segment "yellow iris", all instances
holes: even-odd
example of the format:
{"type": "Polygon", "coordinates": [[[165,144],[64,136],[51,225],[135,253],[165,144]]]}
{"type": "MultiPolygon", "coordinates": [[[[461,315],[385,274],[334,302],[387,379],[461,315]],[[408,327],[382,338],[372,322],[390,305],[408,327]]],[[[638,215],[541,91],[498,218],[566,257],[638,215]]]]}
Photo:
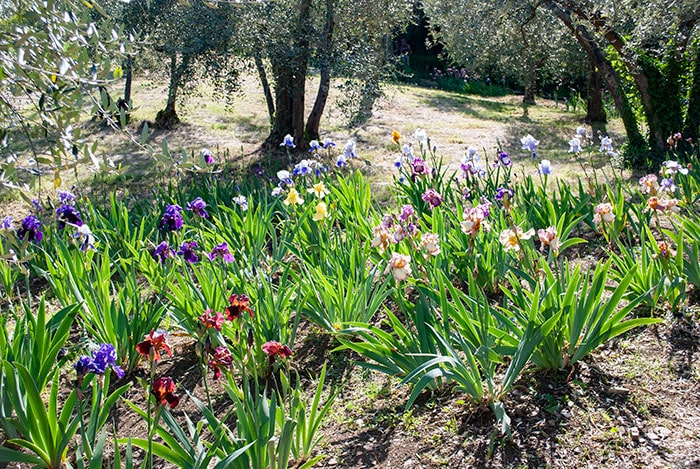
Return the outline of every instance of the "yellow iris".
{"type": "Polygon", "coordinates": [[[283,202],[285,205],[289,205],[298,204],[300,205],[304,203],[304,200],[300,195],[296,189],[292,188],[291,188],[287,197],[283,202]]]}
{"type": "Polygon", "coordinates": [[[402,136],[398,131],[394,130],[392,132],[392,140],[396,143],[398,144],[402,136]]]}
{"type": "Polygon", "coordinates": [[[308,193],[312,193],[316,195],[319,199],[321,199],[326,195],[329,193],[325,186],[323,182],[319,182],[319,183],[313,185],[313,187],[307,190],[308,193]]]}
{"type": "Polygon", "coordinates": [[[320,221],[328,217],[327,205],[323,202],[319,202],[316,207],[315,212],[315,213],[312,218],[315,221],[320,221]]]}

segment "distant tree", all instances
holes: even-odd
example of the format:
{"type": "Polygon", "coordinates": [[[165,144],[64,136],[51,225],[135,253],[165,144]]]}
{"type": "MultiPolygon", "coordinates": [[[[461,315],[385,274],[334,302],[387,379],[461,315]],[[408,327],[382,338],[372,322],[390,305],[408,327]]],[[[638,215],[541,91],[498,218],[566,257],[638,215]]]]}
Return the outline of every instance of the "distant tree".
{"type": "Polygon", "coordinates": [[[626,1],[548,1],[542,2],[571,32],[597,67],[624,120],[630,146],[631,164],[638,166],[656,164],[663,157],[666,147],[666,139],[672,134],[680,131],[697,142],[700,131],[700,41],[698,26],[700,19],[700,3],[696,0],[650,0],[646,2],[626,1]],[[645,142],[640,132],[635,113],[631,109],[628,93],[639,98],[649,132],[645,142]],[[651,158],[647,158],[647,149],[651,149],[651,158]]]}
{"type": "Polygon", "coordinates": [[[559,81],[574,68],[578,68],[579,73],[586,69],[578,62],[584,57],[575,43],[561,26],[551,18],[548,12],[527,1],[481,0],[424,0],[422,4],[432,29],[434,37],[442,44],[450,59],[483,75],[497,74],[496,79],[506,75],[511,82],[519,82],[525,90],[523,103],[534,104],[538,80],[543,75],[553,82],[559,81]],[[565,61],[568,66],[561,66],[565,61]],[[578,55],[577,59],[571,58],[578,55]]]}
{"type": "Polygon", "coordinates": [[[196,92],[201,81],[206,80],[213,84],[218,97],[231,102],[239,86],[239,77],[238,66],[240,58],[232,48],[232,39],[237,33],[237,8],[228,3],[211,4],[198,0],[187,2],[175,0],[133,0],[124,7],[121,20],[126,28],[148,35],[150,45],[153,51],[162,58],[159,62],[169,77],[167,102],[164,109],[160,110],[155,119],[155,125],[164,128],[171,128],[180,121],[175,107],[179,97],[196,92]]]}
{"type": "Polygon", "coordinates": [[[299,144],[318,137],[321,118],[328,98],[332,76],[356,77],[361,81],[373,81],[384,63],[384,58],[391,53],[387,46],[387,37],[407,24],[413,5],[409,2],[393,0],[279,0],[278,1],[244,5],[241,33],[237,36],[249,56],[253,57],[266,93],[272,128],[267,141],[267,145],[277,145],[286,134],[291,134],[299,144]],[[306,81],[310,66],[316,68],[320,74],[320,85],[308,118],[305,111],[306,81]]]}
{"type": "Polygon", "coordinates": [[[93,19],[106,13],[96,1],[63,0],[59,1],[22,0],[0,2],[0,184],[6,187],[17,187],[17,173],[27,176],[40,176],[48,169],[53,172],[55,187],[61,184],[60,172],[85,162],[99,168],[100,161],[94,154],[94,147],[82,141],[78,124],[82,107],[93,99],[99,103],[99,87],[122,74],[119,57],[128,52],[131,46],[120,30],[114,30],[105,23],[101,24],[93,19]]]}

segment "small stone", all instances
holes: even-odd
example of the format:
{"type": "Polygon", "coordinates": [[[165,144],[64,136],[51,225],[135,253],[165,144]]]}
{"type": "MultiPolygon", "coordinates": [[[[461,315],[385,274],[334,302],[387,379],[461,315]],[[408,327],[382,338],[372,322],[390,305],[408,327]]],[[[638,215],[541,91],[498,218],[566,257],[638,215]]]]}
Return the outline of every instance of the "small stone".
{"type": "Polygon", "coordinates": [[[634,426],[629,428],[629,432],[630,436],[633,441],[638,441],[640,436],[640,433],[638,428],[634,426]]]}
{"type": "Polygon", "coordinates": [[[413,467],[414,463],[415,462],[411,459],[409,459],[405,461],[403,465],[404,468],[408,468],[413,467]]]}
{"type": "Polygon", "coordinates": [[[334,457],[328,461],[327,465],[332,466],[338,465],[338,460],[334,457]]]}
{"type": "Polygon", "coordinates": [[[646,438],[653,441],[659,440],[659,436],[657,434],[652,431],[646,433],[646,438]]]}
{"type": "Polygon", "coordinates": [[[660,439],[664,439],[668,437],[668,436],[673,432],[665,427],[659,426],[653,429],[654,433],[658,434],[660,439]]]}

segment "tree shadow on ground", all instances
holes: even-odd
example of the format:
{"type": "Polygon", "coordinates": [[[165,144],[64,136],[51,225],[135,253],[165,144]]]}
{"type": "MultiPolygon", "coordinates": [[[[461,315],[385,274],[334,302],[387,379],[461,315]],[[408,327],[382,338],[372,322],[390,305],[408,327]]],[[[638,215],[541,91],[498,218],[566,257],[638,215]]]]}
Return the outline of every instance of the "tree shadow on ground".
{"type": "Polygon", "coordinates": [[[436,94],[424,95],[420,97],[419,102],[424,105],[432,107],[444,112],[465,114],[465,115],[479,119],[483,119],[494,120],[502,122],[507,122],[511,120],[514,113],[518,113],[519,106],[508,103],[491,100],[474,95],[464,95],[456,93],[445,92],[439,95],[436,94]]]}
{"type": "MultiPolygon", "coordinates": [[[[667,339],[669,343],[669,354],[668,359],[671,369],[679,378],[688,379],[694,378],[698,373],[698,363],[697,356],[700,345],[700,324],[695,316],[690,312],[680,313],[671,319],[667,335],[667,339]]],[[[690,301],[694,304],[698,304],[697,298],[690,301]]],[[[700,296],[697,292],[694,296],[700,296]]]]}

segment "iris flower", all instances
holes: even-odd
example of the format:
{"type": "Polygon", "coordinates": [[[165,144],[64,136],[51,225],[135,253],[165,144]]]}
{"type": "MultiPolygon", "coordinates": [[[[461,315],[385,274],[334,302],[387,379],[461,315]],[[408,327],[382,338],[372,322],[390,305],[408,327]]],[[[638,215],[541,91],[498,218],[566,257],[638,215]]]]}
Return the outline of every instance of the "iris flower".
{"type": "Polygon", "coordinates": [[[308,189],[307,192],[313,194],[315,194],[319,199],[323,199],[325,195],[328,195],[328,191],[325,186],[323,182],[319,182],[319,183],[313,185],[313,187],[308,189]]]}
{"type": "Polygon", "coordinates": [[[304,199],[300,196],[297,190],[293,188],[291,188],[286,199],[282,202],[286,205],[300,205],[304,203],[304,199]]]}
{"type": "Polygon", "coordinates": [[[285,135],[283,141],[280,145],[281,146],[282,146],[294,148],[297,146],[294,143],[294,139],[290,134],[286,134],[288,135],[285,135]]]}
{"type": "Polygon", "coordinates": [[[248,312],[251,318],[253,318],[253,310],[249,307],[250,303],[250,299],[246,295],[242,294],[233,294],[228,298],[229,304],[226,308],[227,319],[230,321],[240,318],[244,312],[248,312]]]}
{"type": "Polygon", "coordinates": [[[286,345],[285,345],[273,340],[269,341],[262,345],[263,352],[267,354],[269,357],[270,364],[274,362],[276,357],[287,358],[291,356],[292,352],[290,348],[286,345]]]}
{"type": "Polygon", "coordinates": [[[233,356],[230,350],[225,346],[218,346],[214,351],[208,363],[209,368],[214,372],[214,380],[221,378],[221,368],[230,368],[232,364],[233,360],[233,356]]]}
{"type": "Polygon", "coordinates": [[[199,248],[198,242],[194,241],[189,242],[183,242],[178,251],[178,254],[182,256],[187,262],[192,263],[200,262],[201,258],[196,254],[195,250],[199,248]]]}
{"type": "Polygon", "coordinates": [[[513,251],[517,252],[520,251],[520,239],[530,239],[535,233],[534,229],[531,229],[525,232],[524,233],[520,227],[516,227],[516,230],[511,229],[507,229],[502,232],[499,237],[499,240],[504,247],[505,251],[513,251]]]}
{"type": "Polygon", "coordinates": [[[221,257],[224,261],[228,263],[234,262],[234,256],[230,253],[229,248],[226,242],[222,242],[214,247],[214,248],[209,254],[209,259],[212,261],[218,257],[221,257]]]}
{"type": "Polygon", "coordinates": [[[210,216],[206,210],[207,203],[200,197],[198,197],[192,201],[187,203],[186,208],[188,211],[192,211],[194,214],[203,218],[207,218],[210,216]]]}
{"type": "Polygon", "coordinates": [[[199,322],[207,329],[213,328],[220,332],[225,318],[221,312],[214,313],[211,309],[207,309],[199,318],[199,322]]]}
{"type": "Polygon", "coordinates": [[[160,329],[152,330],[148,335],[144,336],[144,340],[136,345],[136,349],[138,353],[146,357],[151,357],[152,355],[154,361],[159,361],[161,358],[161,352],[165,352],[170,356],[172,356],[172,350],[167,341],[168,335],[167,331],[160,329]]]}
{"type": "Polygon", "coordinates": [[[407,255],[404,255],[394,252],[388,264],[386,272],[390,270],[393,276],[396,281],[401,281],[406,280],[412,271],[410,265],[411,257],[407,255]]]}
{"type": "Polygon", "coordinates": [[[151,387],[151,392],[155,397],[159,405],[168,405],[172,408],[176,407],[181,399],[174,394],[176,387],[175,383],[171,377],[160,377],[155,379],[151,387]]]}
{"type": "Polygon", "coordinates": [[[34,215],[29,215],[23,219],[21,226],[17,231],[17,235],[20,239],[39,242],[43,239],[43,233],[39,230],[41,227],[41,222],[34,215]]]}
{"type": "Polygon", "coordinates": [[[320,221],[329,216],[326,203],[322,202],[319,202],[316,207],[315,210],[315,214],[311,217],[315,221],[320,221]]]}
{"type": "Polygon", "coordinates": [[[178,230],[182,228],[184,222],[181,213],[183,208],[176,204],[172,204],[167,206],[160,223],[159,229],[166,229],[172,231],[178,230]]]}

